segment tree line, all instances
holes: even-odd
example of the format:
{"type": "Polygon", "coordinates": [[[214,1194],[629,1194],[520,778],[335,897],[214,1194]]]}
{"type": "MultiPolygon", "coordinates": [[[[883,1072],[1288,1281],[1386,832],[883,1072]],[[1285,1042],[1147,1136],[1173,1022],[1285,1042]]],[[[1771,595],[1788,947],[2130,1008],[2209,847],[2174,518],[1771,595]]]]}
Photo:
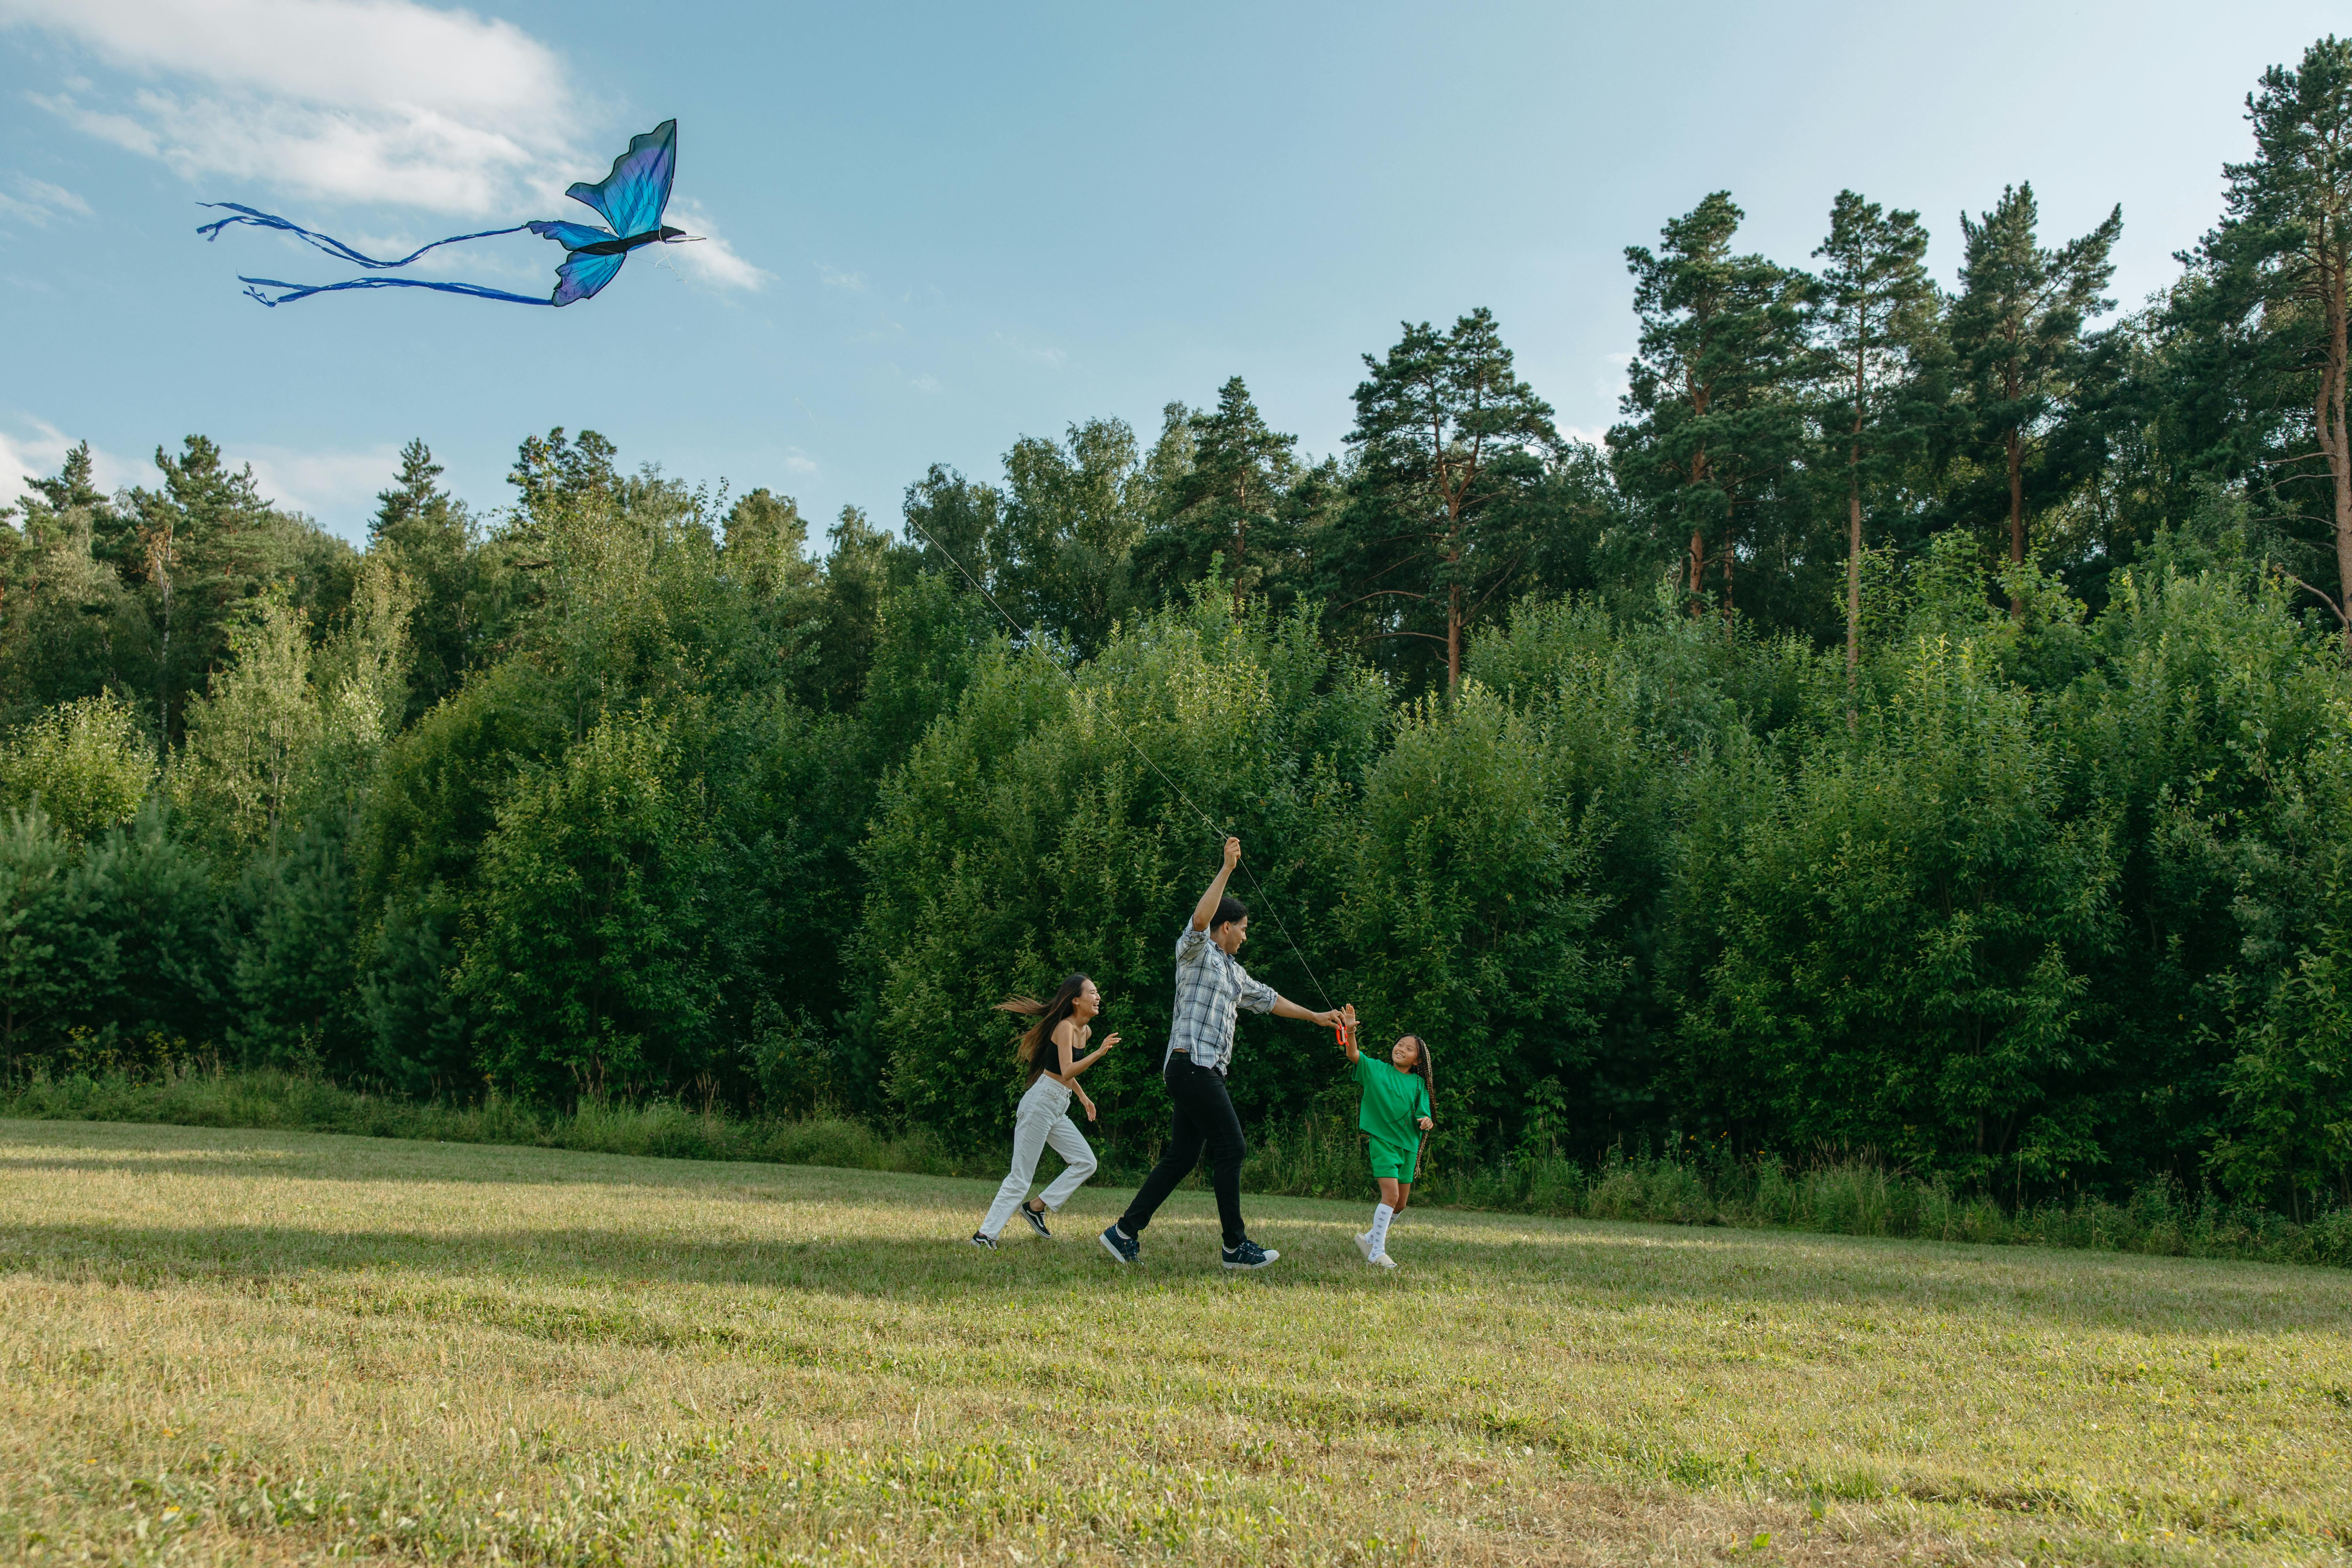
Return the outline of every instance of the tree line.
{"type": "MultiPolygon", "coordinates": [[[[1718,192],[1626,252],[1639,337],[1618,424],[1597,447],[1565,439],[1484,309],[1367,354],[1345,450],[1318,460],[1265,422],[1237,375],[1203,407],[1170,404],[1152,439],[1108,416],[1014,442],[993,478],[934,466],[906,488],[895,531],[846,506],[815,547],[792,498],[688,485],[562,428],[520,443],[505,506],[469,509],[413,440],[358,550],[267,502],[204,437],[156,453],[154,485],[102,493],[83,447],[26,491],[0,533],[0,1071],[50,1074],[200,1058],[315,1071],[438,1097],[659,1095],[790,1115],[822,1106],[970,1143],[999,1137],[1018,1077],[993,1001],[1087,969],[1132,1046],[1095,1075],[1110,1142],[1149,1140],[1173,931],[1229,828],[1253,847],[1255,966],[1287,993],[1429,1037],[1443,1091],[1439,1157],[1478,1160],[1691,1135],[1787,1155],[1860,1149],[2017,1199],[2169,1175],[2296,1211],[2352,1200],[2352,911],[2343,824],[2352,820],[2352,463],[2344,409],[2352,224],[2352,42],[2327,38],[2257,82],[2222,214],[2161,295],[2124,314],[2105,296],[2122,216],[2053,242],[2023,183],[1962,221],[1963,263],[1948,288],[1928,275],[1921,216],[1841,192],[1810,268],[1741,251],[1739,206],[1718,192]]],[[[1329,1115],[1343,1089],[1319,1042],[1244,1025],[1234,1095],[1255,1119],[1329,1115]]]]}

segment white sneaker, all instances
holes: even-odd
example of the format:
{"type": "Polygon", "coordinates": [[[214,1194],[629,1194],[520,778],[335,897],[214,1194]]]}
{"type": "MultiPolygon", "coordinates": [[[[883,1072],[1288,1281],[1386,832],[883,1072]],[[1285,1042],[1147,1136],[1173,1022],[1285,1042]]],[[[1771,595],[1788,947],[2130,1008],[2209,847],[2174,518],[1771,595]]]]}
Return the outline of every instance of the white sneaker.
{"type": "Polygon", "coordinates": [[[1374,1257],[1371,1233],[1368,1232],[1357,1234],[1353,1238],[1360,1253],[1368,1262],[1374,1257]]]}
{"type": "Polygon", "coordinates": [[[1368,1261],[1383,1268],[1392,1270],[1398,1268],[1397,1262],[1384,1251],[1368,1256],[1368,1261]]]}

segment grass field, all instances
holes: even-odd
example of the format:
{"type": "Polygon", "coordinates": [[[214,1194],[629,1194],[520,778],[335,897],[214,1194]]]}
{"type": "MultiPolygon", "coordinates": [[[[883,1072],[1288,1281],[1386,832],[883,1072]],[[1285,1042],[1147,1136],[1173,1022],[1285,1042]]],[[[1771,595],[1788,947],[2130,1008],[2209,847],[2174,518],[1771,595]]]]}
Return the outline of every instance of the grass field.
{"type": "Polygon", "coordinates": [[[1251,1198],[1254,1233],[1286,1257],[1256,1278],[1218,1271],[1208,1199],[1181,1193],[1148,1236],[1143,1266],[1118,1272],[1090,1239],[1124,1194],[1085,1193],[1045,1244],[1013,1226],[995,1257],[964,1247],[988,1184],[941,1178],[265,1132],[22,1121],[0,1123],[0,1553],[31,1561],[273,1561],[335,1556],[466,1561],[1035,1563],[1064,1562],[2343,1562],[2352,1522],[2352,1284],[2336,1269],[1415,1211],[1398,1224],[1394,1276],[1366,1268],[1348,1239],[1365,1216],[1356,1205],[1251,1198]]]}

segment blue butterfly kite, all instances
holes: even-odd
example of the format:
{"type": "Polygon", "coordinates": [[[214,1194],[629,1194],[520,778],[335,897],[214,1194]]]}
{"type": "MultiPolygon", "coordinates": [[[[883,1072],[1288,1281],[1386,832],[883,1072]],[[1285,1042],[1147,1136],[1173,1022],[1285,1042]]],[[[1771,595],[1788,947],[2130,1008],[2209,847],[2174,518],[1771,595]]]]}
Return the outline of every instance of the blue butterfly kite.
{"type": "Polygon", "coordinates": [[[565,193],[603,216],[609,227],[557,220],[539,221],[437,240],[394,261],[373,258],[331,237],[304,228],[284,218],[234,203],[201,203],[238,215],[201,226],[198,231],[213,241],[227,226],[247,225],[289,232],[339,258],[376,270],[402,268],[435,248],[469,240],[527,231],[560,242],[567,250],[552,294],[541,299],[469,283],[403,278],[363,277],[325,285],[304,285],[239,276],[248,296],[272,307],[320,293],[361,289],[416,288],[529,305],[562,306],[592,298],[617,275],[629,251],[648,244],[688,241],[697,238],[661,223],[674,177],[677,122],[673,119],[634,139],[602,183],[573,183],[565,193]],[[274,298],[262,291],[267,289],[284,290],[274,298]]]}

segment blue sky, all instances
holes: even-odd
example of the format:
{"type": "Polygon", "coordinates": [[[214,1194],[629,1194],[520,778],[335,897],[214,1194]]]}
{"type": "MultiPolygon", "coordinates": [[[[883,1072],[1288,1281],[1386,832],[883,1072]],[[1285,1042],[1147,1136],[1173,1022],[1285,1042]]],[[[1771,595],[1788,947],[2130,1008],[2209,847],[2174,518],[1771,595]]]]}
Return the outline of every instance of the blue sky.
{"type": "MultiPolygon", "coordinates": [[[[1342,445],[1362,355],[1391,344],[1399,323],[1493,307],[1526,374],[1576,434],[1607,427],[1633,332],[1622,252],[1716,187],[1742,202],[1750,247],[1803,263],[1841,187],[1925,214],[1942,279],[1958,266],[1958,216],[2031,179],[2053,243],[2124,206],[2116,293],[2129,306],[2163,284],[2218,210],[2221,163],[2248,152],[2242,102],[2259,73],[2343,21],[2316,3],[1600,6],[1512,5],[869,5],[509,4],[458,9],[412,0],[0,0],[0,500],[86,437],[110,483],[145,481],[152,448],[200,430],[256,468],[267,492],[357,538],[404,439],[424,436],[477,508],[502,506],[516,442],[548,426],[593,427],[674,476],[793,493],[819,528],[847,502],[895,523],[903,488],[934,460],[992,478],[1013,439],[1114,414],[1150,438],[1170,399],[1199,405],[1240,373],[1271,421],[1317,454],[1342,445]],[[552,311],[405,291],[323,297],[269,311],[240,296],[236,273],[321,281],[346,275],[326,258],[253,230],[198,239],[199,199],[243,200],[351,238],[393,244],[583,210],[559,195],[570,180],[600,177],[630,135],[674,115],[681,124],[673,220],[714,240],[640,256],[593,302],[552,311]]],[[[446,251],[437,272],[535,294],[551,285],[551,245],[521,236],[446,251]]]]}

